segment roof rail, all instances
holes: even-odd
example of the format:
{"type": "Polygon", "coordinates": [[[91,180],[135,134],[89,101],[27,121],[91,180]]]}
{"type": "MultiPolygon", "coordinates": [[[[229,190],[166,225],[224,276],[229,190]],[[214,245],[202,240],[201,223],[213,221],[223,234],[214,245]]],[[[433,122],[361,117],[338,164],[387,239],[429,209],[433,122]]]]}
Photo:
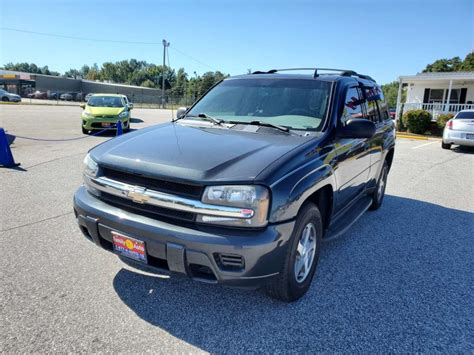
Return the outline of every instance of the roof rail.
{"type": "Polygon", "coordinates": [[[339,72],[341,76],[354,76],[358,77],[362,79],[369,80],[375,82],[374,79],[367,75],[360,74],[352,70],[341,69],[329,68],[287,68],[283,69],[272,69],[268,71],[255,71],[251,74],[273,74],[278,72],[287,71],[301,71],[306,70],[315,72],[313,75],[316,79],[320,74],[317,72],[319,71],[339,72]]]}

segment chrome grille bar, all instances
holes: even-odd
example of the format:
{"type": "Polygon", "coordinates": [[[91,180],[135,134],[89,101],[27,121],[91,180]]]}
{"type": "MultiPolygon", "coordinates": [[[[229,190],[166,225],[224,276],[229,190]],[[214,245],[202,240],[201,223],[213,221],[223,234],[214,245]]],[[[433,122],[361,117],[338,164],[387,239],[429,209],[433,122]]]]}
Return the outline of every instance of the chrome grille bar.
{"type": "Polygon", "coordinates": [[[220,206],[216,205],[206,204],[200,201],[186,198],[149,189],[139,186],[132,185],[103,177],[94,178],[84,175],[84,183],[90,188],[133,201],[140,204],[147,204],[175,210],[205,215],[223,217],[246,219],[252,218],[254,214],[253,210],[243,208],[220,206]]]}

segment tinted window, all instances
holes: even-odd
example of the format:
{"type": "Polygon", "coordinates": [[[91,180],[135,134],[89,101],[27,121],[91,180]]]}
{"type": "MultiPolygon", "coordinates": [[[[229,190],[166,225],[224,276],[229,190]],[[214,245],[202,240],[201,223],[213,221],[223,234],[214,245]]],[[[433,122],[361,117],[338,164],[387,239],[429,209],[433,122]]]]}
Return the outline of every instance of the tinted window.
{"type": "Polygon", "coordinates": [[[474,111],[465,111],[463,112],[459,112],[456,116],[455,118],[458,119],[474,119],[474,111]]]}
{"type": "Polygon", "coordinates": [[[352,118],[363,118],[361,105],[362,101],[359,96],[359,91],[357,87],[350,87],[347,91],[344,103],[343,113],[341,117],[341,122],[344,123],[348,120],[352,118]]]}
{"type": "Polygon", "coordinates": [[[378,95],[377,94],[377,88],[375,87],[366,87],[364,88],[366,100],[367,119],[371,120],[372,122],[376,123],[380,121],[378,109],[377,104],[378,95]]]}
{"type": "Polygon", "coordinates": [[[189,112],[189,116],[204,113],[228,121],[235,121],[250,122],[256,120],[289,127],[295,129],[319,131],[323,128],[329,103],[331,83],[312,79],[291,79],[266,78],[262,79],[234,79],[226,80],[216,86],[199,101],[189,112]]]}

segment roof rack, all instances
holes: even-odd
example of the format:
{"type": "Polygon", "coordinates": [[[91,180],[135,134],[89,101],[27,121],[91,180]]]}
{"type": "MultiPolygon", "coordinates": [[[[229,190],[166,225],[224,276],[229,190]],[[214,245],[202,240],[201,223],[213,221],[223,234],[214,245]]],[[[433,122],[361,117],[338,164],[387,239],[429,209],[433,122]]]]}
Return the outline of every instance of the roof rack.
{"type": "Polygon", "coordinates": [[[367,75],[360,74],[352,70],[341,69],[329,68],[287,68],[283,69],[272,69],[268,71],[255,71],[251,74],[273,74],[278,72],[287,71],[301,71],[305,70],[314,72],[313,76],[316,78],[320,75],[319,72],[321,71],[338,72],[342,76],[354,76],[358,77],[362,79],[369,80],[375,82],[374,79],[367,75]]]}

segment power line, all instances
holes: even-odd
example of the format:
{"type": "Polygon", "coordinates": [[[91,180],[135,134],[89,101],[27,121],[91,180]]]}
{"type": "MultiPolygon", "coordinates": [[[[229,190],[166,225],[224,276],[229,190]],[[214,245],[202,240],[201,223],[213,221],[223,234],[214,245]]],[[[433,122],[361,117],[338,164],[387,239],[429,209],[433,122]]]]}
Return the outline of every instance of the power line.
{"type": "MultiPolygon", "coordinates": [[[[77,40],[94,42],[109,43],[133,44],[138,45],[162,45],[162,42],[153,42],[133,41],[129,41],[108,39],[104,39],[85,37],[74,36],[57,34],[26,30],[14,28],[4,27],[0,27],[0,30],[31,34],[43,36],[59,38],[77,40]]],[[[174,47],[169,47],[178,53],[192,60],[201,65],[214,70],[212,67],[178,49],[174,47]]]]}

